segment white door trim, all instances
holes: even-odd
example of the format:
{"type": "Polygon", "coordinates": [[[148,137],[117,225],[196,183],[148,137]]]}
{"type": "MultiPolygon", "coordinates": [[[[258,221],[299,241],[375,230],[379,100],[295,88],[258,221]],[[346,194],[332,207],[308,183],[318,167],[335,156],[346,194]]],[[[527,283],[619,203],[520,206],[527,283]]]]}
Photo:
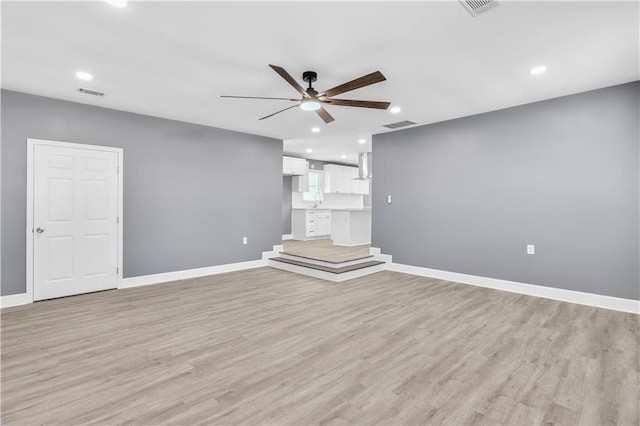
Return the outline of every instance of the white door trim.
{"type": "Polygon", "coordinates": [[[34,154],[36,145],[62,147],[111,152],[117,153],[118,157],[118,216],[117,249],[118,253],[117,257],[118,265],[116,288],[120,288],[122,280],[123,268],[123,149],[120,148],[74,143],[28,138],[27,141],[27,167],[26,232],[26,303],[32,303],[34,300],[34,276],[33,272],[34,262],[33,231],[34,225],[33,221],[34,205],[34,154]]]}

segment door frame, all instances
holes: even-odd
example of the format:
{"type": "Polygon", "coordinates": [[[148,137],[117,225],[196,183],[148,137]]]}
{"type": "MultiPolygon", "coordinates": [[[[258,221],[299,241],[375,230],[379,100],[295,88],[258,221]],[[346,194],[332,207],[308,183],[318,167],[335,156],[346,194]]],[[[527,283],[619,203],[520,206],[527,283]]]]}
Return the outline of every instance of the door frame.
{"type": "Polygon", "coordinates": [[[118,183],[117,196],[118,203],[117,212],[119,220],[117,226],[117,264],[118,270],[116,276],[116,288],[120,288],[122,282],[123,268],[123,148],[74,143],[31,138],[27,138],[27,186],[26,211],[26,303],[34,303],[34,202],[35,190],[34,186],[35,162],[35,146],[48,146],[72,148],[100,151],[113,152],[117,154],[118,160],[118,164],[117,179],[118,183]]]}

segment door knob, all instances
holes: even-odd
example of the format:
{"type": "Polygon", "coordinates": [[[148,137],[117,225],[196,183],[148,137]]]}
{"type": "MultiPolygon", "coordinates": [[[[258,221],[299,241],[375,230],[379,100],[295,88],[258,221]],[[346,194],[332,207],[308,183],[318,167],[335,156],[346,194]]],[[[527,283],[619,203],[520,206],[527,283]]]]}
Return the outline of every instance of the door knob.
{"type": "Polygon", "coordinates": [[[39,227],[36,230],[36,232],[40,234],[44,232],[45,230],[43,228],[39,227]]]}

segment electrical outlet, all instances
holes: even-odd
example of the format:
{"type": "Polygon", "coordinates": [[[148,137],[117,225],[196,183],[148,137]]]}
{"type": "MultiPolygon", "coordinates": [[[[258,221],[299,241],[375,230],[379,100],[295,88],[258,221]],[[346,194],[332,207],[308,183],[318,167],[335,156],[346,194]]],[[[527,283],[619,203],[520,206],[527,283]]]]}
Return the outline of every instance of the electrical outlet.
{"type": "Polygon", "coordinates": [[[393,196],[389,195],[387,197],[387,202],[388,204],[392,204],[392,197],[393,196]]]}
{"type": "Polygon", "coordinates": [[[535,245],[527,245],[526,247],[528,256],[529,255],[535,255],[535,245]]]}
{"type": "Polygon", "coordinates": [[[242,240],[243,245],[247,245],[248,243],[248,239],[247,237],[243,237],[242,240]]]}

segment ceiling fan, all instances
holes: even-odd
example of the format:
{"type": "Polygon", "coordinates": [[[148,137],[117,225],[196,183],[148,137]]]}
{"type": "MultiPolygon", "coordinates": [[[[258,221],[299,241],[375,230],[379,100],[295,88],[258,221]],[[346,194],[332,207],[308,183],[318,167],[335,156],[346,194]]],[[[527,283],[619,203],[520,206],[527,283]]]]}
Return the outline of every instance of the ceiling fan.
{"type": "Polygon", "coordinates": [[[282,67],[274,65],[268,65],[292,86],[302,97],[298,98],[259,97],[243,96],[236,96],[222,95],[223,98],[260,99],[277,100],[283,100],[297,102],[297,104],[263,117],[258,120],[265,119],[298,106],[303,110],[314,111],[320,116],[325,123],[329,123],[335,120],[323,107],[322,104],[377,109],[385,110],[390,106],[390,102],[338,99],[331,98],[334,96],[387,80],[381,72],[377,71],[324,91],[319,93],[312,87],[312,83],[317,80],[317,73],[313,71],[305,71],[302,77],[305,82],[308,82],[309,86],[306,90],[282,67]]]}

